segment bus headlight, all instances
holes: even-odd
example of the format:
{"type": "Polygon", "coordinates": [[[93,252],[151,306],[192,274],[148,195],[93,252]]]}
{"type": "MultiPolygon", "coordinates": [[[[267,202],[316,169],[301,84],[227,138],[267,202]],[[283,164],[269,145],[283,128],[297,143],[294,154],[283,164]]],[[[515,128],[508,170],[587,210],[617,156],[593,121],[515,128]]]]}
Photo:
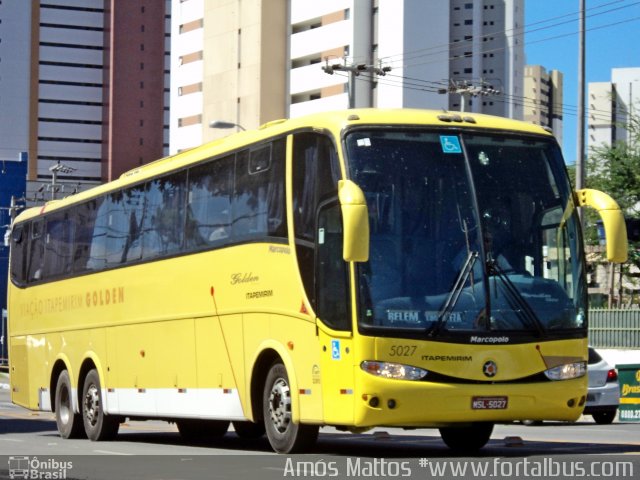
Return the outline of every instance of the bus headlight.
{"type": "Polygon", "coordinates": [[[544,372],[547,378],[551,380],[565,380],[577,378],[584,376],[587,372],[587,366],[585,361],[579,362],[562,365],[549,369],[544,372]]]}
{"type": "Polygon", "coordinates": [[[424,369],[412,366],[389,362],[367,361],[363,361],[360,366],[362,370],[370,374],[381,377],[393,379],[408,380],[419,380],[426,376],[428,372],[424,369]]]}

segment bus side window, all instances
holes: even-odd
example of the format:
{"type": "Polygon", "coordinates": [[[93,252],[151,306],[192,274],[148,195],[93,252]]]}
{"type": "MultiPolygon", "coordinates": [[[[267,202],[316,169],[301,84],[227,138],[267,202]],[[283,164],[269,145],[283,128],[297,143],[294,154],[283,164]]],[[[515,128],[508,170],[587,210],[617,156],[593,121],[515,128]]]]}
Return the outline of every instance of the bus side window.
{"type": "Polygon", "coordinates": [[[30,223],[24,223],[14,227],[12,234],[11,263],[11,277],[14,283],[21,285],[26,284],[27,278],[27,273],[26,269],[27,265],[27,246],[29,245],[30,223]]]}
{"type": "Polygon", "coordinates": [[[267,237],[275,237],[286,238],[287,231],[286,226],[284,178],[285,156],[284,139],[278,139],[271,143],[257,147],[249,151],[239,152],[236,157],[235,188],[233,200],[233,232],[234,240],[240,240],[263,239],[267,237]]]}
{"type": "Polygon", "coordinates": [[[232,155],[214,160],[189,170],[189,185],[187,211],[186,238],[187,250],[196,249],[204,246],[224,244],[230,240],[231,232],[231,200],[233,188],[234,160],[236,155],[232,155]]]}
{"type": "Polygon", "coordinates": [[[143,255],[145,259],[161,255],[167,255],[177,253],[182,250],[186,215],[186,198],[187,194],[186,179],[186,170],[164,177],[149,182],[145,195],[145,207],[144,220],[141,227],[143,237],[142,242],[143,255]]]}
{"type": "Polygon", "coordinates": [[[71,273],[74,229],[75,222],[69,211],[54,213],[48,216],[46,222],[46,233],[44,238],[45,252],[43,267],[43,278],[47,279],[71,273]]]}
{"type": "Polygon", "coordinates": [[[99,242],[101,237],[95,237],[100,232],[95,230],[97,222],[97,216],[101,205],[103,201],[103,197],[99,197],[74,207],[77,222],[74,242],[73,263],[73,268],[74,272],[82,272],[95,268],[91,259],[92,244],[94,241],[99,242]]]}
{"type": "Polygon", "coordinates": [[[28,272],[28,282],[42,280],[42,273],[44,257],[44,219],[41,218],[33,221],[31,231],[31,242],[29,251],[28,272]]]}

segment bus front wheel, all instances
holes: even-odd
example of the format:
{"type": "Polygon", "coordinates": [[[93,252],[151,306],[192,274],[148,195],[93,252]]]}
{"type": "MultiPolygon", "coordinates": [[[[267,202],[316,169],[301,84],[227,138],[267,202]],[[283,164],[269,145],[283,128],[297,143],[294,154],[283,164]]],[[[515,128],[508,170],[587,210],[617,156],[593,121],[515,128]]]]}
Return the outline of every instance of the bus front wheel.
{"type": "Polygon", "coordinates": [[[439,429],[442,439],[447,446],[453,450],[459,452],[474,452],[484,447],[489,440],[493,430],[494,423],[477,423],[469,426],[457,427],[444,427],[439,429]]]}
{"type": "Polygon", "coordinates": [[[68,439],[73,438],[82,438],[85,434],[81,415],[74,412],[72,401],[72,389],[69,375],[66,369],[60,373],[57,381],[55,393],[55,411],[57,428],[62,438],[68,439]]]}
{"type": "Polygon", "coordinates": [[[291,406],[291,390],[286,369],[282,363],[276,362],[271,366],[266,379],[263,397],[263,418],[268,439],[273,449],[278,453],[290,453],[299,452],[309,449],[315,444],[318,434],[319,427],[315,425],[305,425],[293,422],[291,406]]]}
{"type": "Polygon", "coordinates": [[[88,438],[93,441],[101,441],[113,439],[117,434],[119,427],[120,421],[119,417],[106,415],[104,411],[104,405],[98,372],[94,368],[88,372],[84,382],[82,400],[82,416],[84,423],[84,428],[88,438]]]}

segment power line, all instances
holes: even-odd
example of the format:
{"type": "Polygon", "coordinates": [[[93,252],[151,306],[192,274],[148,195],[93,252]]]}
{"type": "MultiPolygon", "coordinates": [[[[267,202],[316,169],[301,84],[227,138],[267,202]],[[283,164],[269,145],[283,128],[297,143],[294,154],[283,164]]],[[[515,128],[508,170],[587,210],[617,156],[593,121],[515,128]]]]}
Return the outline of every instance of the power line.
{"type": "Polygon", "coordinates": [[[355,108],[356,102],[355,88],[356,84],[355,79],[363,73],[368,73],[380,76],[385,76],[387,72],[391,71],[391,67],[387,66],[382,66],[377,67],[373,65],[362,64],[350,65],[336,63],[330,65],[328,56],[325,60],[325,64],[322,68],[325,73],[332,75],[338,71],[343,71],[348,72],[348,84],[349,108],[355,108]]]}
{"type": "MultiPolygon", "coordinates": [[[[363,75],[358,80],[365,80],[375,81],[380,84],[394,87],[403,88],[414,91],[421,91],[431,93],[441,93],[442,85],[448,85],[446,82],[415,79],[396,75],[389,75],[384,79],[377,79],[372,76],[363,75]],[[412,81],[406,81],[396,80],[393,78],[404,79],[414,80],[412,81]],[[415,83],[417,82],[426,82],[424,83],[415,83]]],[[[523,96],[519,96],[501,92],[501,98],[494,99],[501,103],[511,103],[518,106],[541,108],[549,108],[548,106],[540,103],[537,99],[523,96]]],[[[590,109],[585,115],[593,120],[597,120],[609,123],[614,123],[620,119],[611,117],[611,112],[594,109],[590,109]]],[[[577,107],[565,104],[563,104],[562,114],[577,117],[577,107]]],[[[624,118],[627,112],[621,109],[615,113],[624,118]]]]}
{"type": "MultiPolygon", "coordinates": [[[[465,40],[458,42],[452,42],[447,44],[443,44],[408,53],[401,53],[383,57],[387,62],[392,64],[402,61],[408,62],[409,61],[467,48],[473,45],[474,40],[465,40]],[[388,60],[395,56],[403,57],[395,60],[388,60]]],[[[524,37],[524,35],[539,31],[552,29],[558,26],[574,22],[576,20],[568,20],[551,25],[531,30],[523,30],[528,27],[526,25],[521,29],[510,29],[503,31],[497,31],[477,37],[474,41],[479,41],[490,38],[495,35],[510,32],[518,31],[518,33],[504,35],[508,38],[524,37]]],[[[635,2],[630,4],[607,10],[603,12],[594,13],[587,16],[590,18],[606,14],[623,9],[629,8],[639,4],[640,2],[635,2]]],[[[579,32],[573,32],[566,34],[545,38],[529,42],[527,44],[534,43],[576,34],[579,32]]],[[[404,63],[403,66],[411,66],[424,65],[434,63],[439,63],[441,60],[418,63],[404,63]]],[[[624,0],[617,0],[617,1],[590,8],[591,10],[617,3],[624,0]]],[[[482,51],[482,53],[487,53],[504,50],[505,46],[495,49],[482,51]]],[[[587,30],[588,31],[619,24],[619,23],[614,23],[598,27],[593,27],[587,30]]],[[[561,18],[578,14],[578,12],[559,16],[554,18],[561,18]]],[[[449,60],[454,60],[462,57],[459,55],[449,56],[449,60]]],[[[528,26],[549,22],[551,19],[535,23],[528,26]]],[[[628,19],[620,23],[623,23],[636,19],[628,19]]],[[[465,57],[472,58],[473,54],[465,57]]]]}
{"type": "MultiPolygon", "coordinates": [[[[461,48],[466,45],[460,45],[460,43],[469,43],[468,41],[466,42],[453,42],[433,46],[409,52],[405,52],[387,56],[381,58],[384,59],[389,59],[393,57],[412,55],[435,50],[444,49],[443,52],[448,52],[452,47],[461,48]]],[[[521,30],[533,26],[550,22],[558,19],[575,16],[580,13],[577,11],[571,13],[549,18],[525,25],[521,28],[515,29],[508,29],[501,33],[512,32],[517,30],[523,32],[518,35],[523,35],[530,32],[526,32],[521,30]]],[[[617,0],[592,7],[586,10],[596,10],[611,5],[623,2],[624,0],[617,0]]],[[[481,39],[496,34],[492,33],[478,37],[481,39]]],[[[386,60],[393,63],[398,60],[386,60]]],[[[621,8],[627,8],[626,7],[619,7],[621,8]]],[[[607,11],[601,13],[607,13],[607,11]]],[[[441,52],[435,52],[438,53],[443,53],[441,52]]]]}

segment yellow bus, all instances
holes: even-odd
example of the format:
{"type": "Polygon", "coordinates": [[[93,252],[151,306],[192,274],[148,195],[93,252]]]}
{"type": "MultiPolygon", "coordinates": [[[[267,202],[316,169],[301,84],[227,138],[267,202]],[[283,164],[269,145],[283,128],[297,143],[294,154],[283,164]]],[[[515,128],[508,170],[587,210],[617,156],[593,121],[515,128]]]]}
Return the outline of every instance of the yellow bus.
{"type": "Polygon", "coordinates": [[[622,263],[626,257],[626,233],[619,207],[605,194],[592,190],[573,191],[555,137],[538,126],[496,117],[428,111],[363,109],[334,112],[274,122],[138,168],[112,182],[22,213],[12,227],[9,299],[11,401],[30,409],[53,410],[61,437],[113,438],[124,419],[167,419],[188,439],[225,435],[231,421],[239,437],[266,436],[275,451],[285,453],[310,449],[323,425],[358,432],[377,426],[439,428],[444,442],[456,450],[474,450],[486,445],[495,423],[526,419],[576,420],[585,404],[588,317],[583,246],[577,207],[586,204],[599,210],[606,226],[608,259],[622,263]]]}

